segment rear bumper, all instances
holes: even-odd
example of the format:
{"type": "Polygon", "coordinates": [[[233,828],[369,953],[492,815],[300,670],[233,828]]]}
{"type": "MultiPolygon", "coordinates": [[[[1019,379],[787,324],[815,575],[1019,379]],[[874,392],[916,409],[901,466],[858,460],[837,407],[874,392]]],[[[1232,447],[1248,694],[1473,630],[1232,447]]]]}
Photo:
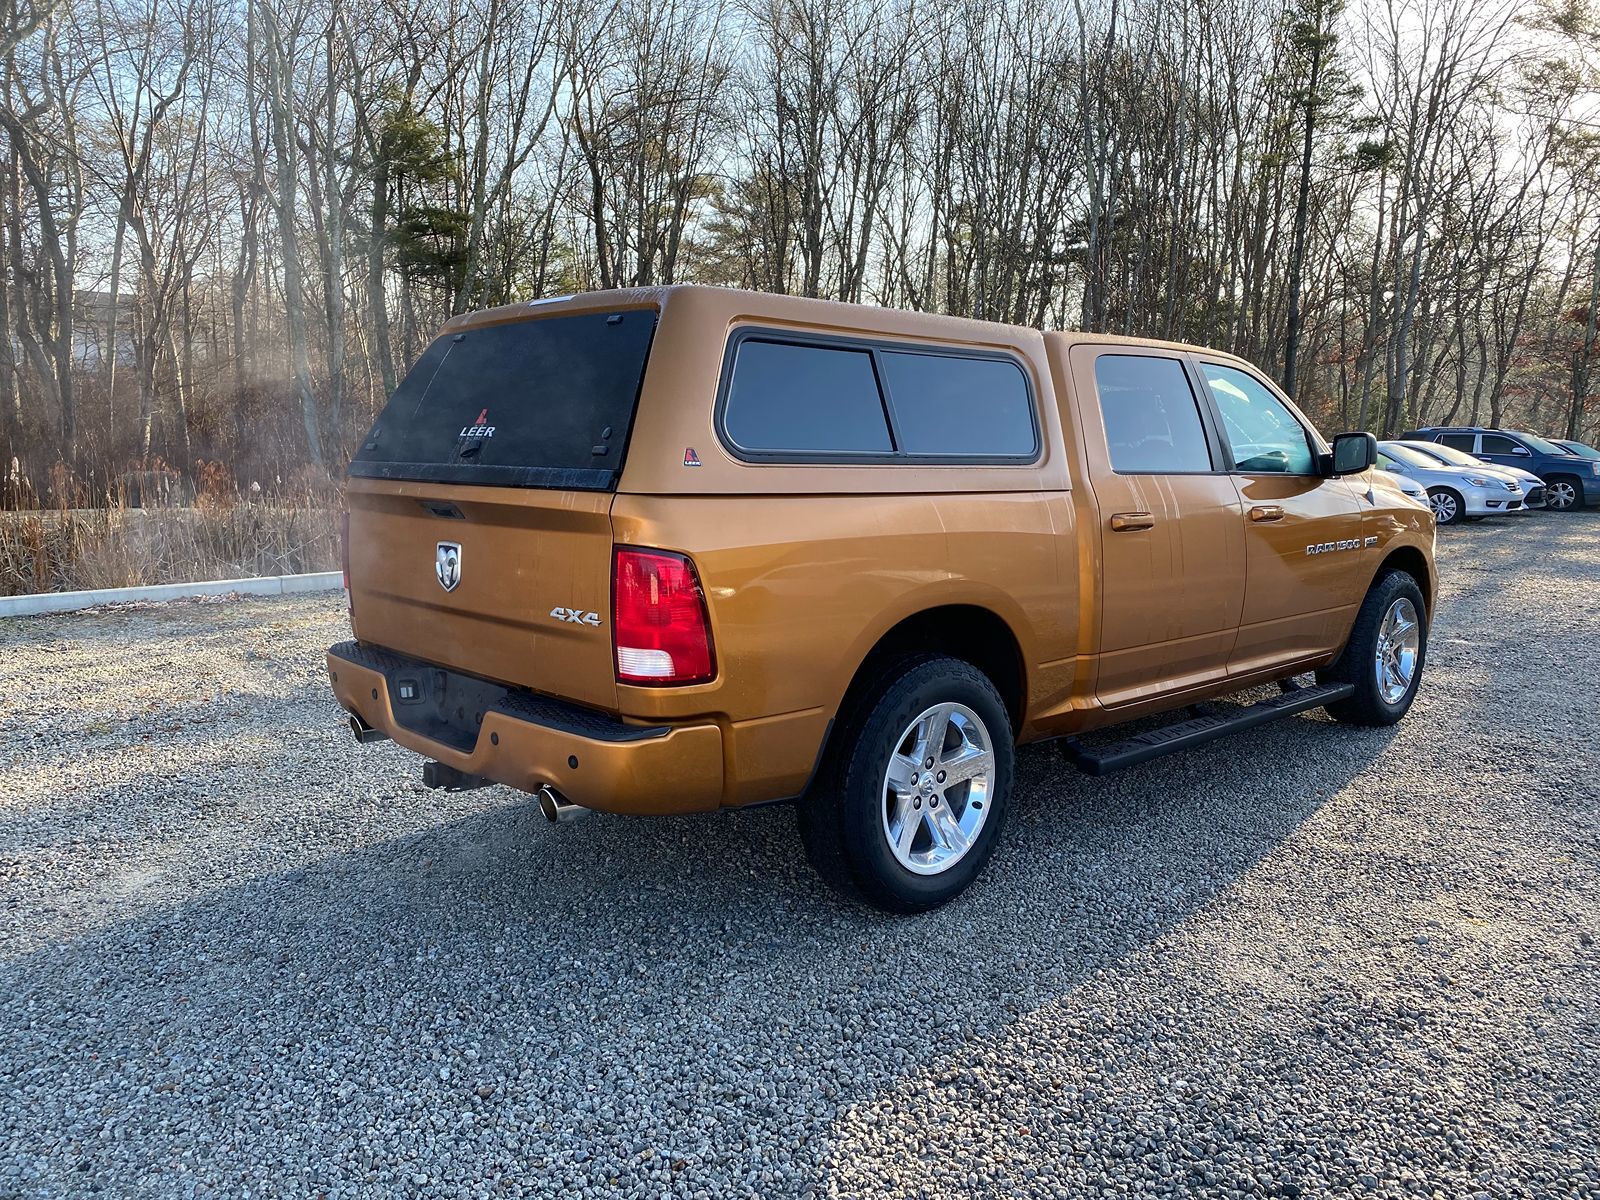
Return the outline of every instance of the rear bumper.
{"type": "Polygon", "coordinates": [[[506,689],[360,642],[343,642],[329,649],[326,664],[338,703],[399,744],[464,772],[530,792],[547,785],[582,807],[613,813],[661,815],[715,810],[721,805],[723,790],[723,738],[716,724],[629,726],[614,716],[525,691],[506,689]],[[468,689],[482,700],[482,707],[452,724],[396,715],[400,684],[436,678],[468,689]]]}

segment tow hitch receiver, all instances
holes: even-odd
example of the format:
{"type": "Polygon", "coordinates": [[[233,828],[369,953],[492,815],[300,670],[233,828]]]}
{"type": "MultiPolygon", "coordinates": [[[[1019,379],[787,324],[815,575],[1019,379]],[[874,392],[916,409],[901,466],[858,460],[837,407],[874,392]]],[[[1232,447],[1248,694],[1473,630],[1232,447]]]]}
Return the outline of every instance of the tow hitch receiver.
{"type": "Polygon", "coordinates": [[[431,789],[442,789],[448,791],[464,791],[493,786],[494,781],[482,776],[468,774],[446,764],[435,761],[427,761],[423,767],[422,777],[424,785],[431,789]]]}

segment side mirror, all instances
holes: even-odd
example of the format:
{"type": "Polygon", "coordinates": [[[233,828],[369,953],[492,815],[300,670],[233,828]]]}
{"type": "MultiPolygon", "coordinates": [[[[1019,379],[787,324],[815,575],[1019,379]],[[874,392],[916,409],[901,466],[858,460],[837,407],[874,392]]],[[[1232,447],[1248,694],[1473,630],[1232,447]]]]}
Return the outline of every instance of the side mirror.
{"type": "Polygon", "coordinates": [[[1531,457],[1532,453],[1525,447],[1518,445],[1513,447],[1512,454],[1516,456],[1531,457]]]}
{"type": "Polygon", "coordinates": [[[1365,432],[1340,434],[1335,437],[1332,444],[1332,451],[1327,460],[1329,466],[1326,473],[1334,477],[1362,472],[1373,466],[1377,459],[1377,442],[1374,435],[1365,432]]]}

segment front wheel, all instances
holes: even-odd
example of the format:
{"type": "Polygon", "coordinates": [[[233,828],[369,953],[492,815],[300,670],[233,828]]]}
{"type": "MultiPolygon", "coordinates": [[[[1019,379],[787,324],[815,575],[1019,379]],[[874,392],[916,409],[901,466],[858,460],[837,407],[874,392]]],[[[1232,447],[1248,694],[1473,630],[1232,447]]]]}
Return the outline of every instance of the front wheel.
{"type": "Polygon", "coordinates": [[[1395,569],[1384,574],[1373,584],[1360,608],[1345,649],[1334,663],[1316,673],[1320,683],[1349,683],[1355,688],[1351,696],[1326,706],[1326,711],[1339,722],[1371,726],[1388,726],[1397,723],[1410,708],[1419,685],[1425,661],[1427,641],[1427,609],[1419,586],[1409,574],[1395,569]]]}
{"type": "Polygon", "coordinates": [[[893,662],[853,703],[839,728],[828,771],[800,806],[798,825],[809,857],[823,879],[842,893],[887,912],[915,913],[947,903],[971,884],[994,849],[1008,811],[1014,764],[1013,734],[1006,708],[990,679],[964,660],[928,655],[893,662]]]}
{"type": "Polygon", "coordinates": [[[1459,523],[1465,515],[1465,505],[1461,496],[1453,490],[1441,487],[1428,490],[1428,497],[1438,525],[1447,525],[1459,523]]]}
{"type": "Polygon", "coordinates": [[[1556,477],[1547,482],[1546,489],[1547,507],[1557,511],[1568,511],[1574,509],[1579,503],[1579,485],[1577,481],[1566,477],[1556,477]]]}

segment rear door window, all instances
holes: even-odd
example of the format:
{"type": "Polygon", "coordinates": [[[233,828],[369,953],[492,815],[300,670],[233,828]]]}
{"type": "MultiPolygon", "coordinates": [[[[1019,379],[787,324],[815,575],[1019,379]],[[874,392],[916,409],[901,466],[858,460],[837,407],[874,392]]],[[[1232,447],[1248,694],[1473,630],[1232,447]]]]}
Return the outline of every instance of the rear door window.
{"type": "Polygon", "coordinates": [[[1447,433],[1439,436],[1438,441],[1444,445],[1469,453],[1473,453],[1475,449],[1476,435],[1468,433],[1447,433]]]}
{"type": "Polygon", "coordinates": [[[758,452],[836,454],[886,454],[894,449],[870,351],[749,339],[739,342],[727,397],[724,423],[728,436],[741,449],[758,452]]]}
{"type": "Polygon", "coordinates": [[[1101,408],[1113,470],[1121,474],[1207,473],[1214,468],[1196,400],[1182,363],[1177,359],[1144,355],[1101,354],[1095,361],[1096,388],[1101,408]]]}
{"type": "Polygon", "coordinates": [[[616,486],[656,323],[652,310],[543,317],[446,333],[431,344],[396,388],[349,467],[352,476],[477,484],[604,490],[616,486]]]}

